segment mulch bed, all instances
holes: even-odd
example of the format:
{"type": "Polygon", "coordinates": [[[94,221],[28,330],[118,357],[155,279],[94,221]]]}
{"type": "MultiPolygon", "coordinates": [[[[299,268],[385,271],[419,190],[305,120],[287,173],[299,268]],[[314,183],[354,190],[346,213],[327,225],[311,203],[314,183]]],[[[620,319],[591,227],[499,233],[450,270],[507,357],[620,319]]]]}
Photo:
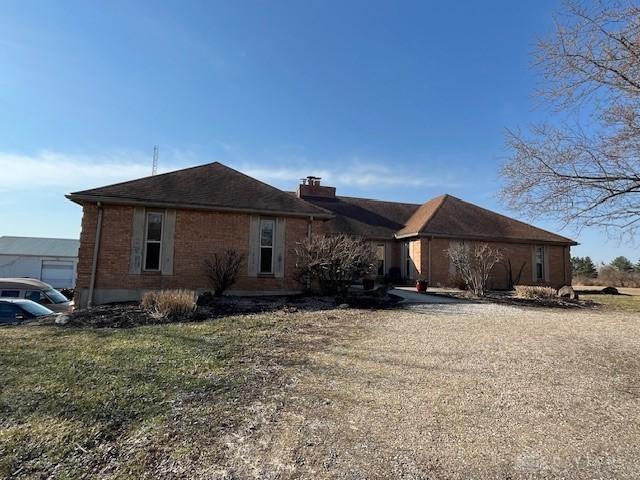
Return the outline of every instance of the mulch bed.
{"type": "Polygon", "coordinates": [[[189,314],[170,317],[163,317],[144,309],[137,303],[121,303],[96,306],[90,309],[76,310],[70,316],[66,325],[75,327],[110,328],[128,328],[145,325],[182,322],[194,322],[234,315],[246,315],[266,313],[285,314],[305,311],[309,312],[341,308],[376,309],[392,308],[402,299],[394,295],[374,293],[356,293],[338,297],[297,295],[293,296],[237,297],[209,297],[205,302],[200,301],[195,311],[189,314]]]}
{"type": "Polygon", "coordinates": [[[527,299],[515,297],[513,292],[499,291],[494,291],[490,292],[484,297],[477,297],[467,291],[462,291],[458,292],[448,292],[444,293],[438,292],[428,292],[432,294],[473,301],[480,303],[492,303],[516,306],[536,308],[584,309],[595,308],[601,307],[600,305],[590,300],[572,300],[564,298],[536,299],[527,299]]]}

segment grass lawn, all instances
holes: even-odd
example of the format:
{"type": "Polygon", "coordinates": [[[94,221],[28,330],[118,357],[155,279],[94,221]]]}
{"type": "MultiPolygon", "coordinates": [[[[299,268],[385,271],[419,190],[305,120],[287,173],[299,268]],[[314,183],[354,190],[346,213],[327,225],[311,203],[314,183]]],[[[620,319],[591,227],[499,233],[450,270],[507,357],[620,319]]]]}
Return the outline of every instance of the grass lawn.
{"type": "MultiPolygon", "coordinates": [[[[621,295],[608,295],[581,293],[580,296],[581,299],[589,300],[601,304],[607,308],[619,311],[624,311],[632,313],[640,313],[640,288],[626,288],[622,287],[618,289],[621,295]]],[[[599,290],[603,288],[602,286],[592,287],[594,286],[576,286],[575,288],[580,291],[588,292],[590,290],[599,290]]]]}
{"type": "Polygon", "coordinates": [[[185,465],[205,465],[211,475],[215,475],[225,457],[225,435],[248,420],[247,408],[259,398],[288,380],[287,369],[302,366],[307,355],[329,340],[335,329],[325,329],[322,320],[311,323],[301,315],[290,321],[283,315],[233,317],[201,323],[150,326],[119,330],[24,326],[0,328],[0,478],[72,478],[100,476],[112,478],[130,478],[189,475],[185,465]]]}
{"type": "Polygon", "coordinates": [[[636,313],[640,312],[640,296],[614,295],[606,295],[598,294],[596,295],[581,295],[580,298],[598,303],[615,310],[631,312],[636,313]]]}

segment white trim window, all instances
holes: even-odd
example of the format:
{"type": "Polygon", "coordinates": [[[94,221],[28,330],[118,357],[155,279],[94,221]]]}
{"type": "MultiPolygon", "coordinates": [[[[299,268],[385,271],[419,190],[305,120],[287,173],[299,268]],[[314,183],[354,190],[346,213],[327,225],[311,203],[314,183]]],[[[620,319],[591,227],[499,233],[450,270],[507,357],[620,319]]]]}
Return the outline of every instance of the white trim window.
{"type": "Polygon", "coordinates": [[[536,281],[545,281],[545,250],[544,246],[535,246],[535,275],[536,281]]]}
{"type": "Polygon", "coordinates": [[[144,271],[160,271],[161,267],[162,234],[164,219],[164,214],[160,212],[148,212],[146,216],[144,255],[144,271]]]}
{"type": "Polygon", "coordinates": [[[274,274],[274,249],[275,227],[275,220],[271,219],[260,219],[260,248],[259,271],[260,274],[274,274]]]}

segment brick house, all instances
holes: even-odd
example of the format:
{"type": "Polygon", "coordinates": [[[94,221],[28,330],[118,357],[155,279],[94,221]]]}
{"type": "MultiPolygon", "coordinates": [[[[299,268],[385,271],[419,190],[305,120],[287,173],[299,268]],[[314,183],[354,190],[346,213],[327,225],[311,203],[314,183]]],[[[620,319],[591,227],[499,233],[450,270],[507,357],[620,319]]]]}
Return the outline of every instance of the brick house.
{"type": "MultiPolygon", "coordinates": [[[[452,242],[479,241],[487,242],[501,249],[517,272],[522,266],[521,284],[547,284],[557,287],[571,283],[570,248],[574,241],[468,203],[449,195],[440,196],[420,205],[338,196],[335,188],[321,185],[320,179],[311,176],[303,180],[295,193],[282,191],[216,162],[205,165],[69,194],[67,198],[83,206],[78,269],[76,303],[81,306],[138,299],[145,290],[175,288],[208,289],[203,262],[214,252],[233,247],[246,255],[240,276],[230,294],[256,294],[291,293],[301,290],[295,275],[295,244],[307,236],[313,234],[345,233],[363,237],[374,243],[378,257],[378,275],[385,276],[395,266],[407,281],[421,277],[428,279],[431,285],[448,285],[455,273],[445,252],[452,242]]],[[[506,288],[507,282],[506,269],[498,264],[492,274],[492,288],[506,288]]]]}

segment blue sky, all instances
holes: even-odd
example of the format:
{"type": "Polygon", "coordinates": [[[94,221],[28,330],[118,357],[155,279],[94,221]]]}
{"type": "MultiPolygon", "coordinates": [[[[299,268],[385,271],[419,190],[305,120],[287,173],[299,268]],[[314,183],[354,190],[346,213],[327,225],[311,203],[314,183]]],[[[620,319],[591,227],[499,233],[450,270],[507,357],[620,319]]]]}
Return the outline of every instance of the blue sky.
{"type": "MultiPolygon", "coordinates": [[[[536,39],[552,28],[552,14],[560,8],[560,1],[355,2],[333,1],[172,1],[48,2],[10,0],[3,3],[0,30],[0,235],[78,236],[82,209],[64,198],[65,193],[150,174],[153,144],[159,144],[161,172],[217,160],[284,189],[294,189],[298,178],[315,173],[337,187],[340,194],[420,203],[444,192],[522,219],[498,201],[499,168],[505,157],[504,129],[525,127],[550,115],[533,96],[537,79],[529,64],[536,39]]],[[[619,254],[638,257],[637,248],[608,239],[602,232],[565,229],[560,232],[583,243],[573,253],[607,261],[619,254]]],[[[558,232],[561,225],[543,217],[533,223],[558,232]]]]}

